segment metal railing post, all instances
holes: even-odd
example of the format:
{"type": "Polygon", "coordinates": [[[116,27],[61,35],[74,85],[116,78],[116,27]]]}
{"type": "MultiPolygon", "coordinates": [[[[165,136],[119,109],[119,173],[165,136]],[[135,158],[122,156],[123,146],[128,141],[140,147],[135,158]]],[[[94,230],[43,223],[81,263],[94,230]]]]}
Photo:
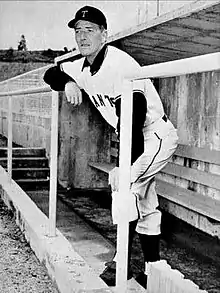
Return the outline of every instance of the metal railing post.
{"type": "Polygon", "coordinates": [[[7,132],[8,130],[7,148],[7,170],[10,180],[12,177],[12,127],[13,123],[12,118],[13,120],[12,109],[12,97],[10,94],[8,97],[8,127],[7,132]]]}
{"type": "Polygon", "coordinates": [[[161,15],[160,14],[160,0],[157,0],[157,16],[161,15]]]}
{"type": "Polygon", "coordinates": [[[51,140],[50,161],[50,181],[49,202],[49,235],[52,237],[56,236],[56,217],[57,195],[57,169],[58,141],[58,113],[59,97],[59,93],[54,91],[52,91],[52,108],[51,129],[51,140]]]}
{"type": "MultiPolygon", "coordinates": [[[[130,189],[131,163],[131,155],[132,123],[133,101],[132,94],[133,96],[133,82],[129,81],[125,81],[124,88],[121,101],[121,114],[120,137],[120,147],[119,170],[119,194],[126,207],[126,199],[129,195],[130,189]]],[[[122,293],[127,292],[127,276],[128,254],[128,243],[129,223],[127,218],[122,211],[121,215],[122,215],[121,219],[117,226],[117,249],[116,272],[116,286],[118,290],[122,293]]]]}

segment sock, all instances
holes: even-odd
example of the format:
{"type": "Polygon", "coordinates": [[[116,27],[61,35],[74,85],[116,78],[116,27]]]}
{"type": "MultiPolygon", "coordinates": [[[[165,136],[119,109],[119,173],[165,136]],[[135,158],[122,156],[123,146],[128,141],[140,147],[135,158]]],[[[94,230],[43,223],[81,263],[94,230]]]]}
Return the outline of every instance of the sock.
{"type": "Polygon", "coordinates": [[[128,247],[128,268],[130,267],[131,257],[132,246],[135,233],[135,231],[137,224],[138,220],[134,220],[136,221],[129,222],[129,232],[128,247]]]}
{"type": "Polygon", "coordinates": [[[150,262],[152,262],[160,260],[159,248],[160,240],[160,235],[152,235],[138,234],[139,236],[140,241],[142,249],[144,255],[144,259],[145,263],[150,262]]]}

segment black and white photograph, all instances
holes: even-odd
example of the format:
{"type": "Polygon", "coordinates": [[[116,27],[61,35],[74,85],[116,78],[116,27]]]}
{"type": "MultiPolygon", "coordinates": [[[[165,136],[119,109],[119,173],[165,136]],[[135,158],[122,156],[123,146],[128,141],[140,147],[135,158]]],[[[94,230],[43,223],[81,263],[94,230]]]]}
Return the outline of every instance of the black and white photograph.
{"type": "Polygon", "coordinates": [[[96,1],[43,1],[39,0],[11,1],[2,0],[0,4],[0,293],[220,293],[220,0],[196,0],[96,1]]]}

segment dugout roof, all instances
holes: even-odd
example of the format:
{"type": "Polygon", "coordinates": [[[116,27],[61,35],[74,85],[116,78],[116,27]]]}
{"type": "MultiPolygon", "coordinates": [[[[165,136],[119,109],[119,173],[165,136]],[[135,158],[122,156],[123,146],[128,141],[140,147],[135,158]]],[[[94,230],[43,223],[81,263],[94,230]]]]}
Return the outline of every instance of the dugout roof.
{"type": "Polygon", "coordinates": [[[220,1],[208,0],[210,1],[196,1],[179,9],[166,14],[164,14],[145,23],[140,24],[135,27],[128,29],[110,37],[109,39],[109,43],[124,50],[134,57],[141,65],[145,65],[169,61],[211,53],[220,51],[220,1]]]}

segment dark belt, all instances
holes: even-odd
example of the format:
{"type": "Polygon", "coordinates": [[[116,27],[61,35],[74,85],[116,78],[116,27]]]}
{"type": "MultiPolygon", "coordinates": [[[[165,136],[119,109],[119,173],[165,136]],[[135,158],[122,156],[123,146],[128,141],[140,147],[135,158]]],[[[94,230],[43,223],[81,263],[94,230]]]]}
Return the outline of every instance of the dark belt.
{"type": "Polygon", "coordinates": [[[167,116],[165,115],[161,118],[166,122],[167,122],[167,116]]]}

